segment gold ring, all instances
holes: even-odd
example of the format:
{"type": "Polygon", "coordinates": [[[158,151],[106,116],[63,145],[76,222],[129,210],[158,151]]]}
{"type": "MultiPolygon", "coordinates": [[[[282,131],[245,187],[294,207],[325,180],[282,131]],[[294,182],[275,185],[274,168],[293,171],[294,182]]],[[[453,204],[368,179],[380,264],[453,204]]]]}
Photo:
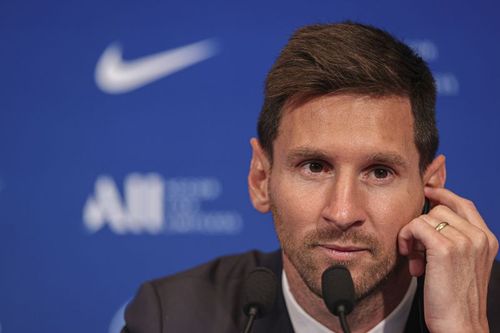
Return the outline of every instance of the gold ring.
{"type": "Polygon", "coordinates": [[[438,224],[435,228],[436,231],[441,232],[441,230],[442,230],[447,226],[450,224],[447,222],[442,222],[438,224]]]}

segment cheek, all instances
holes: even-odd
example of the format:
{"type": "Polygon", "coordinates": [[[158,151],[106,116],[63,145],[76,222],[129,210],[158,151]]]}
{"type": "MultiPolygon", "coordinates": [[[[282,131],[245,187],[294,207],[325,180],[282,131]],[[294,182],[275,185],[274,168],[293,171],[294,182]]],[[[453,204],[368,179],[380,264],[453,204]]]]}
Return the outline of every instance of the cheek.
{"type": "Polygon", "coordinates": [[[316,228],[316,223],[321,213],[322,201],[324,197],[320,189],[316,188],[312,190],[306,186],[297,183],[296,180],[284,178],[276,178],[271,180],[269,189],[273,210],[279,217],[280,223],[286,224],[287,228],[294,229],[294,234],[302,234],[308,230],[316,228]]]}
{"type": "Polygon", "coordinates": [[[403,226],[407,224],[413,219],[418,216],[421,209],[418,206],[418,193],[411,194],[416,191],[409,191],[405,188],[402,189],[382,192],[375,196],[369,196],[368,201],[368,207],[372,207],[369,212],[371,222],[373,221],[372,226],[380,236],[382,238],[393,243],[396,238],[399,231],[403,226]]]}

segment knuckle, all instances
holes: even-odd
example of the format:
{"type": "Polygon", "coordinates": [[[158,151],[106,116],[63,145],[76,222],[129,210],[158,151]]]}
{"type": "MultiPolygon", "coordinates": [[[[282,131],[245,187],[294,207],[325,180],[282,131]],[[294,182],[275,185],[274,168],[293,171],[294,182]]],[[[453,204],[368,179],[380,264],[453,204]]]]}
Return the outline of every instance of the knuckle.
{"type": "Polygon", "coordinates": [[[420,224],[426,223],[425,217],[423,216],[419,216],[410,221],[407,225],[407,226],[414,227],[412,226],[418,227],[422,225],[420,224]]]}
{"type": "Polygon", "coordinates": [[[497,237],[489,230],[484,230],[483,233],[485,240],[483,241],[487,244],[484,245],[487,246],[490,252],[495,254],[498,252],[499,248],[499,242],[497,237]]]}
{"type": "MultiPolygon", "coordinates": [[[[476,249],[475,242],[473,242],[470,238],[463,236],[459,237],[458,238],[457,244],[457,248],[456,250],[461,253],[469,253],[474,250],[476,249]]],[[[476,247],[479,248],[480,248],[480,246],[476,247]]]]}
{"type": "Polygon", "coordinates": [[[440,252],[440,255],[444,257],[450,257],[453,252],[451,248],[447,247],[442,247],[439,252],[440,252]]]}
{"type": "Polygon", "coordinates": [[[489,238],[488,238],[487,234],[481,231],[481,233],[480,231],[476,237],[476,242],[475,242],[478,246],[483,247],[487,246],[489,242],[489,238]]]}
{"type": "Polygon", "coordinates": [[[443,205],[437,205],[432,209],[432,213],[435,215],[439,216],[445,214],[451,210],[447,207],[443,205]]]}
{"type": "Polygon", "coordinates": [[[442,245],[444,246],[439,247],[439,254],[444,257],[448,257],[452,255],[450,254],[456,253],[455,245],[454,244],[450,242],[447,242],[442,245]]]}
{"type": "Polygon", "coordinates": [[[493,253],[497,253],[499,249],[499,242],[497,238],[493,235],[492,237],[492,241],[490,243],[490,247],[493,253]]]}
{"type": "Polygon", "coordinates": [[[474,235],[473,244],[472,244],[475,251],[480,252],[484,252],[484,250],[489,250],[489,239],[485,232],[479,231],[474,235]]]}
{"type": "Polygon", "coordinates": [[[473,201],[472,201],[468,199],[463,199],[463,205],[468,208],[472,210],[476,210],[476,206],[473,201]]]}

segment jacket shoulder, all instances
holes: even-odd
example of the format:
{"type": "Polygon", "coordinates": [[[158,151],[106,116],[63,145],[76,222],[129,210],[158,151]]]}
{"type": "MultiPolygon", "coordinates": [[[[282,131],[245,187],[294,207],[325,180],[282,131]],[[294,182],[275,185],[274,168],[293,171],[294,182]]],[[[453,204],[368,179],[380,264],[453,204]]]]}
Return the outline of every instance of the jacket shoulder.
{"type": "Polygon", "coordinates": [[[127,330],[132,333],[147,332],[185,331],[203,330],[207,332],[231,332],[240,330],[243,321],[241,288],[246,276],[254,268],[258,266],[265,266],[275,271],[280,264],[280,252],[266,253],[251,251],[244,254],[224,256],[183,272],[150,281],[143,284],[135,297],[127,307],[125,315],[127,330]]]}

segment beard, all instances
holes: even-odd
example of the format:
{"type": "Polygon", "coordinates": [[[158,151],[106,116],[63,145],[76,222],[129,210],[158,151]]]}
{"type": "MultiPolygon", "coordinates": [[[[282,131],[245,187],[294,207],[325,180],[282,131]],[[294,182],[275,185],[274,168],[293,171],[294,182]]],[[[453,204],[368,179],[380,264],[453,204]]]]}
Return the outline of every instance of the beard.
{"type": "Polygon", "coordinates": [[[272,210],[276,231],[283,251],[311,292],[322,299],[321,278],[323,271],[333,265],[342,265],[349,269],[352,275],[355,289],[355,298],[358,302],[383,289],[387,282],[400,273],[405,268],[405,259],[397,254],[396,245],[392,248],[384,246],[372,235],[353,228],[342,230],[328,225],[310,231],[300,238],[287,227],[281,215],[273,204],[272,210]],[[367,250],[369,257],[364,256],[362,260],[347,260],[343,261],[335,260],[323,254],[319,245],[333,242],[340,245],[346,244],[359,246],[367,250]]]}

